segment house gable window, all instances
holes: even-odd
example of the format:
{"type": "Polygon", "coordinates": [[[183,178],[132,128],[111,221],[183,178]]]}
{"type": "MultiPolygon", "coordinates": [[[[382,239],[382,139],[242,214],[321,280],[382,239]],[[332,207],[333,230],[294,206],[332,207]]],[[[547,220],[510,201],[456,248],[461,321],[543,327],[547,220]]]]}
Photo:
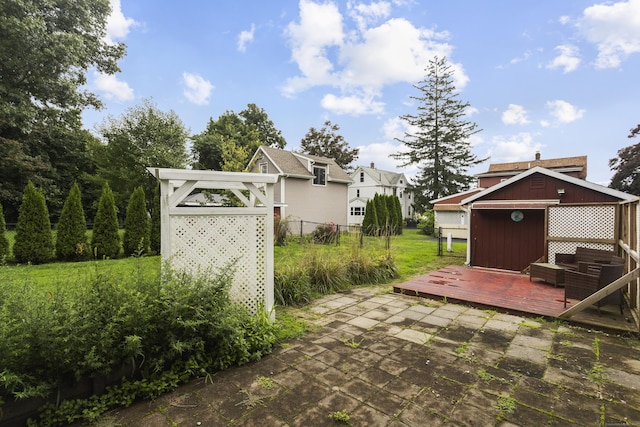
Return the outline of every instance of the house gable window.
{"type": "Polygon", "coordinates": [[[360,197],[360,189],[356,189],[356,197],[360,197]]]}
{"type": "Polygon", "coordinates": [[[259,169],[260,173],[268,173],[268,163],[266,162],[264,162],[259,164],[259,169]]]}
{"type": "Polygon", "coordinates": [[[313,181],[313,185],[324,186],[326,185],[326,167],[324,166],[313,166],[313,173],[314,177],[313,181]]]}
{"type": "Polygon", "coordinates": [[[360,174],[360,181],[361,183],[365,181],[364,180],[365,175],[363,171],[361,171],[360,174]]]}
{"type": "Polygon", "coordinates": [[[351,206],[350,211],[351,216],[361,216],[365,215],[365,207],[352,207],[351,206]]]}

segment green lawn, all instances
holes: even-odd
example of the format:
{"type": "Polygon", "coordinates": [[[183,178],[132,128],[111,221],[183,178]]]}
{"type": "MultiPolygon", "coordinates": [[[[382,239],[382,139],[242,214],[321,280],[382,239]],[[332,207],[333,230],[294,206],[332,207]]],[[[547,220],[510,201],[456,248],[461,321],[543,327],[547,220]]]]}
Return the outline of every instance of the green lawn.
{"type": "MultiPolygon", "coordinates": [[[[6,283],[31,284],[48,289],[54,289],[58,286],[68,286],[73,283],[86,282],[86,278],[101,274],[117,277],[124,277],[141,271],[147,274],[159,274],[161,261],[160,257],[129,258],[110,260],[69,263],[58,262],[40,265],[8,265],[0,266],[0,280],[6,283]]],[[[395,261],[400,273],[399,280],[406,280],[413,277],[447,265],[464,263],[465,243],[454,243],[453,249],[456,257],[448,256],[438,257],[437,252],[437,242],[414,229],[406,229],[402,235],[392,237],[388,240],[381,238],[365,237],[363,241],[363,250],[376,256],[384,257],[388,252],[395,261]]],[[[315,251],[321,254],[325,252],[347,254],[360,250],[358,235],[342,235],[340,245],[326,245],[302,244],[295,241],[284,247],[276,246],[274,252],[276,269],[287,263],[297,263],[307,251],[315,251]]],[[[7,233],[11,239],[11,233],[7,233]]]]}

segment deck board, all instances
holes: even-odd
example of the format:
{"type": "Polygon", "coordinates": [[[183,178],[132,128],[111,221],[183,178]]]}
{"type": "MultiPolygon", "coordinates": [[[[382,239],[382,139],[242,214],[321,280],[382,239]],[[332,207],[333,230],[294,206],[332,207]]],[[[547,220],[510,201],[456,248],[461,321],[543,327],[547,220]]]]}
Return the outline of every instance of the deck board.
{"type": "MultiPolygon", "coordinates": [[[[469,303],[522,313],[557,318],[564,310],[564,288],[554,286],[536,278],[530,281],[528,274],[481,268],[460,266],[449,266],[393,286],[396,292],[430,298],[447,298],[448,301],[469,303]]],[[[638,332],[638,328],[635,324],[631,315],[627,310],[621,315],[618,306],[606,306],[601,308],[601,313],[594,307],[574,315],[568,321],[584,325],[600,327],[624,332],[638,332]]],[[[567,303],[567,309],[578,301],[569,299],[567,303]]]]}

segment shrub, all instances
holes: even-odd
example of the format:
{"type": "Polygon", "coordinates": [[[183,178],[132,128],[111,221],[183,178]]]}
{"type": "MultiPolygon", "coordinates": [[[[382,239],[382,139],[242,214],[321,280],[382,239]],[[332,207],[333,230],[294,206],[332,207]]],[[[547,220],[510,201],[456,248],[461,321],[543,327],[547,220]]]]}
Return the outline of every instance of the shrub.
{"type": "Polygon", "coordinates": [[[24,263],[29,262],[37,264],[51,261],[54,253],[54,247],[48,211],[43,193],[38,189],[29,181],[24,191],[21,205],[19,209],[18,222],[16,228],[15,241],[13,249],[13,253],[16,261],[24,263]]]}
{"type": "Polygon", "coordinates": [[[403,216],[402,207],[399,198],[394,196],[393,198],[394,202],[395,209],[396,215],[396,224],[395,222],[396,230],[394,234],[399,235],[403,233],[403,216]]]}
{"type": "Polygon", "coordinates": [[[433,210],[426,210],[420,219],[418,224],[418,228],[425,234],[430,236],[434,235],[434,231],[435,219],[433,210]]]}
{"type": "Polygon", "coordinates": [[[91,246],[95,257],[99,259],[104,258],[115,258],[119,254],[121,244],[118,232],[119,228],[118,223],[115,203],[113,194],[107,182],[105,182],[100,199],[99,198],[98,207],[94,221],[94,225],[91,243],[91,246]]]}
{"type": "Polygon", "coordinates": [[[6,223],[4,217],[3,211],[2,204],[0,204],[0,264],[4,262],[4,261],[9,255],[9,242],[6,236],[6,223]]]}
{"type": "Polygon", "coordinates": [[[314,243],[325,244],[330,244],[335,242],[338,234],[337,228],[335,224],[331,222],[326,224],[321,224],[316,227],[312,233],[312,238],[314,243]]]}
{"type": "Polygon", "coordinates": [[[125,220],[125,232],[123,242],[124,255],[129,256],[135,254],[140,255],[148,252],[150,244],[150,223],[148,211],[147,211],[144,191],[142,187],[137,187],[131,195],[128,203],[125,220]]]}
{"type": "Polygon", "coordinates": [[[347,288],[349,286],[348,277],[346,273],[346,265],[342,259],[332,257],[320,254],[312,250],[304,259],[302,263],[308,277],[312,290],[323,295],[347,288]]]}
{"type": "Polygon", "coordinates": [[[127,366],[132,368],[127,375],[129,379],[119,386],[108,387],[106,395],[45,406],[36,425],[67,425],[81,419],[91,421],[114,405],[127,405],[137,399],[153,398],[196,376],[205,377],[218,370],[256,360],[271,351],[276,339],[276,325],[270,322],[265,311],[253,316],[243,307],[231,304],[229,294],[231,275],[227,273],[204,274],[198,277],[172,272],[148,281],[144,272],[134,272],[127,281],[116,280],[107,273],[99,271],[88,283],[63,286],[54,293],[46,295],[36,288],[0,282],[0,358],[3,362],[0,377],[0,402],[36,396],[54,397],[59,386],[81,378],[98,377],[127,366]]]}
{"type": "Polygon", "coordinates": [[[160,254],[161,250],[161,226],[160,203],[160,188],[158,184],[155,191],[151,209],[150,242],[150,248],[152,253],[156,254],[160,254]]]}
{"type": "Polygon", "coordinates": [[[81,199],[81,194],[78,184],[74,183],[63,206],[57,227],[56,242],[55,248],[58,259],[69,261],[85,259],[90,252],[88,248],[86,221],[81,199]]]}

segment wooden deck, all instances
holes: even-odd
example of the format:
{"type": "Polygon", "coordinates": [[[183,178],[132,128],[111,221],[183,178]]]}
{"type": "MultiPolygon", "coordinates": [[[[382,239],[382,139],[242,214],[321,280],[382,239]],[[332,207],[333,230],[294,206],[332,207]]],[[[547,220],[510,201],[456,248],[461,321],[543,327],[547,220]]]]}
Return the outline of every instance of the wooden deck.
{"type": "MultiPolygon", "coordinates": [[[[550,317],[558,317],[564,310],[564,288],[554,286],[535,278],[529,281],[529,275],[499,270],[458,266],[450,266],[394,286],[394,292],[439,299],[446,297],[448,301],[461,302],[496,308],[505,311],[550,317]]],[[[613,306],[601,307],[601,313],[594,307],[574,315],[566,321],[618,331],[631,332],[639,332],[631,314],[626,310],[621,316],[619,307],[613,306]]],[[[576,300],[567,300],[567,308],[576,303],[576,300]]]]}

